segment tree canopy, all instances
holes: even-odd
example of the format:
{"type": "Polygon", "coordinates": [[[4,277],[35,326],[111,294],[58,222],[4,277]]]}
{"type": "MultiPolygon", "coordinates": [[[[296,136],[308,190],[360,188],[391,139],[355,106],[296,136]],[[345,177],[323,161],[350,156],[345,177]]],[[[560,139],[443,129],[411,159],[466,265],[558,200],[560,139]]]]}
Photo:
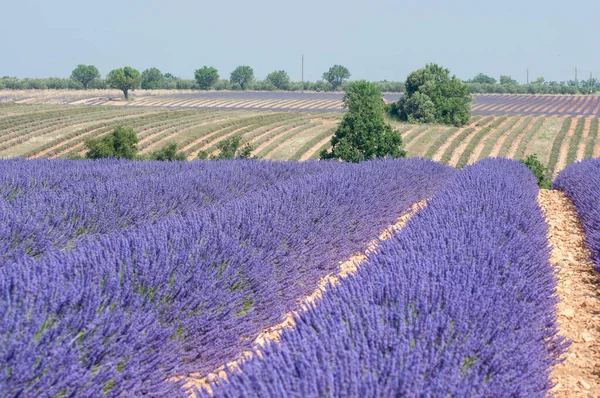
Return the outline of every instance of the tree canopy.
{"type": "Polygon", "coordinates": [[[198,87],[203,90],[207,90],[216,84],[219,79],[219,74],[217,68],[207,66],[203,66],[203,67],[194,71],[195,79],[198,87]]]}
{"type": "Polygon", "coordinates": [[[346,67],[339,65],[334,65],[326,72],[324,72],[322,78],[326,81],[332,86],[332,90],[334,91],[343,84],[344,81],[350,78],[351,75],[349,71],[346,67]]]}
{"type": "Polygon", "coordinates": [[[450,77],[449,70],[435,64],[429,64],[424,68],[411,73],[408,77],[406,83],[406,90],[402,98],[391,107],[391,113],[402,120],[414,123],[428,123],[433,122],[458,126],[462,126],[470,120],[471,114],[471,102],[472,98],[467,85],[455,76],[450,77]]]}
{"type": "Polygon", "coordinates": [[[89,85],[93,80],[101,77],[100,73],[96,67],[92,65],[86,65],[80,64],[72,71],[71,78],[76,81],[81,83],[86,90],[89,85]]]}
{"type": "Polygon", "coordinates": [[[87,140],[85,144],[88,149],[88,151],[85,156],[88,159],[113,158],[134,159],[138,151],[137,145],[138,141],[138,137],[132,127],[119,126],[115,128],[113,132],[100,138],[92,138],[87,140]]]}
{"type": "Polygon", "coordinates": [[[127,67],[112,70],[107,76],[106,81],[107,85],[113,88],[119,89],[124,92],[124,97],[128,98],[128,90],[134,90],[140,86],[141,80],[141,76],[138,70],[125,66],[127,67]]]}
{"type": "Polygon", "coordinates": [[[246,89],[248,83],[251,83],[254,79],[254,73],[253,69],[249,66],[238,66],[230,75],[230,81],[233,83],[238,83],[241,87],[242,91],[246,89]]]}
{"type": "Polygon", "coordinates": [[[351,83],[343,99],[344,106],[348,109],[331,141],[332,147],[330,152],[324,150],[321,154],[321,159],[338,159],[350,162],[358,162],[374,158],[391,157],[395,158],[403,157],[407,154],[401,149],[402,141],[400,134],[394,131],[390,125],[385,122],[385,105],[383,101],[381,92],[376,84],[362,80],[351,83]]]}
{"type": "Polygon", "coordinates": [[[155,89],[162,88],[162,84],[164,77],[162,73],[159,69],[155,68],[150,68],[143,71],[141,75],[141,89],[155,89]]]}
{"type": "Polygon", "coordinates": [[[268,74],[265,80],[279,90],[289,90],[290,86],[290,78],[288,74],[283,70],[278,70],[268,74]]]}
{"type": "Polygon", "coordinates": [[[496,84],[496,79],[490,76],[486,75],[482,73],[480,73],[468,82],[471,82],[469,83],[489,84],[496,84]]]}

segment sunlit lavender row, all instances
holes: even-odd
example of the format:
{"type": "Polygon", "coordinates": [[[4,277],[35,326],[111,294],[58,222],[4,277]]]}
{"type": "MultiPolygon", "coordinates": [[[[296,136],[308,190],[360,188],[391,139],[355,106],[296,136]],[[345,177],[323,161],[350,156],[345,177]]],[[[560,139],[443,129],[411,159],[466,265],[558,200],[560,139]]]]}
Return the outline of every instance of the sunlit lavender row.
{"type": "Polygon", "coordinates": [[[561,172],[556,178],[553,184],[553,189],[562,190],[575,206],[585,232],[587,245],[591,253],[591,258],[599,271],[600,269],[600,158],[588,159],[578,163],[573,164],[561,172]]]}
{"type": "Polygon", "coordinates": [[[313,291],[322,277],[336,269],[339,262],[366,248],[367,244],[414,203],[431,196],[441,183],[455,175],[454,169],[428,161],[415,159],[354,164],[330,163],[206,162],[178,163],[11,161],[0,161],[0,191],[2,259],[0,281],[0,396],[128,396],[132,395],[169,396],[183,394],[181,384],[172,378],[193,372],[206,373],[231,360],[250,347],[260,331],[281,321],[285,313],[296,308],[297,300],[313,291]]]}
{"type": "Polygon", "coordinates": [[[524,165],[509,160],[489,159],[466,168],[440,188],[428,204],[392,239],[383,243],[356,275],[328,291],[315,307],[296,317],[297,327],[284,333],[281,344],[271,344],[263,350],[262,358],[250,360],[241,366],[242,373],[232,371],[227,380],[212,386],[216,397],[367,397],[412,396],[433,397],[450,396],[545,397],[551,386],[549,371],[564,346],[557,334],[553,270],[548,262],[550,250],[546,238],[547,227],[536,201],[538,190],[535,179],[524,165]]]}

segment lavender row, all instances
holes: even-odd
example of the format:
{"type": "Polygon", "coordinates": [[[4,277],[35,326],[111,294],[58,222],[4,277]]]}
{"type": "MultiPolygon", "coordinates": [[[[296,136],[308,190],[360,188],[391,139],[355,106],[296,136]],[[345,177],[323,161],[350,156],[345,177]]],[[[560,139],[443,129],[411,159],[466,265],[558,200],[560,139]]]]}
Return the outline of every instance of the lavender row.
{"type": "Polygon", "coordinates": [[[547,228],[536,200],[538,191],[535,178],[522,164],[505,159],[487,159],[465,169],[451,181],[441,187],[425,208],[411,219],[405,228],[382,246],[354,276],[328,291],[314,307],[296,318],[297,328],[283,332],[281,344],[270,344],[262,351],[262,358],[248,361],[213,389],[216,397],[339,397],[406,396],[410,397],[467,396],[546,396],[551,385],[549,371],[563,348],[562,340],[557,337],[555,285],[546,236],[547,228]]]}
{"type": "Polygon", "coordinates": [[[591,253],[591,258],[599,271],[600,269],[600,158],[587,159],[569,166],[562,171],[555,179],[553,183],[553,189],[557,189],[563,191],[566,195],[574,204],[586,235],[585,239],[588,247],[591,253]]]}
{"type": "MultiPolygon", "coordinates": [[[[193,372],[207,373],[249,348],[260,331],[281,321],[284,313],[294,309],[298,299],[314,291],[320,278],[335,270],[339,262],[365,248],[368,242],[414,203],[430,196],[439,185],[456,172],[451,168],[428,161],[414,160],[376,161],[359,164],[326,164],[329,171],[297,178],[216,206],[183,215],[170,214],[152,223],[140,223],[135,227],[82,237],[72,250],[48,249],[40,259],[22,257],[0,268],[0,395],[56,395],[101,396],[105,391],[109,396],[132,395],[174,395],[181,391],[180,384],[166,380],[193,372]]],[[[220,162],[223,167],[250,167],[248,161],[231,164],[220,162]]],[[[120,163],[120,167],[130,167],[131,163],[120,163]]]]}
{"type": "Polygon", "coordinates": [[[62,248],[76,245],[81,235],[107,233],[115,229],[135,226],[141,222],[154,222],[169,214],[185,215],[203,208],[222,204],[251,192],[256,192],[298,177],[335,170],[340,164],[311,162],[297,164],[261,162],[137,162],[108,160],[75,162],[56,160],[0,160],[0,265],[23,256],[39,257],[50,247],[62,248]]]}

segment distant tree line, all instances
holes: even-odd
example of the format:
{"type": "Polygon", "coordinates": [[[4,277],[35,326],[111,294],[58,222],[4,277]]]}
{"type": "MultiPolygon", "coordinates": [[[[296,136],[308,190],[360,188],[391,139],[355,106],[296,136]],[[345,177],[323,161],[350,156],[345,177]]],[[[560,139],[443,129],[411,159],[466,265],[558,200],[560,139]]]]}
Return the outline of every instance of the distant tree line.
{"type": "MultiPolygon", "coordinates": [[[[126,67],[113,70],[103,79],[97,68],[92,65],[79,65],[72,72],[70,78],[26,78],[22,79],[7,76],[0,78],[0,89],[14,90],[45,89],[72,89],[76,90],[117,88],[122,90],[127,98],[128,92],[139,88],[149,90],[157,89],[170,90],[221,90],[288,91],[346,91],[349,86],[350,71],[346,67],[339,65],[335,65],[322,74],[322,79],[314,82],[307,81],[303,82],[292,81],[285,70],[277,70],[270,73],[262,80],[256,79],[252,67],[245,65],[238,66],[231,72],[228,79],[222,78],[216,68],[209,66],[205,66],[194,71],[194,79],[183,79],[175,76],[170,73],[164,73],[156,68],[149,68],[141,72],[131,67],[126,67]]],[[[373,83],[383,92],[404,92],[404,82],[384,81],[373,83]]]]}
{"type": "Polygon", "coordinates": [[[595,78],[577,81],[573,80],[557,82],[555,81],[546,81],[544,77],[540,77],[527,84],[520,84],[510,76],[501,75],[498,81],[494,78],[480,73],[470,80],[465,81],[470,92],[474,94],[491,93],[502,94],[593,94],[600,91],[600,81],[595,78]]]}

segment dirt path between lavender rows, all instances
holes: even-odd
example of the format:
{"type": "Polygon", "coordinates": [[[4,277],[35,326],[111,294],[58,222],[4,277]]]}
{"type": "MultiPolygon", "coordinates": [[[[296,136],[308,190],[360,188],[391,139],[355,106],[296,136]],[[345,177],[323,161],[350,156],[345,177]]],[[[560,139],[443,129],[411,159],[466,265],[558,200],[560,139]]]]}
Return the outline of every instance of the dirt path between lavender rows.
{"type": "MultiPolygon", "coordinates": [[[[367,259],[366,255],[375,250],[380,240],[385,240],[390,238],[405,226],[410,218],[418,211],[426,206],[426,200],[413,205],[404,215],[400,217],[396,223],[388,227],[380,234],[379,239],[371,242],[364,253],[358,254],[345,261],[340,263],[338,272],[333,274],[328,275],[320,280],[318,288],[311,294],[298,302],[299,307],[299,311],[305,311],[310,308],[309,304],[319,300],[330,284],[335,285],[341,283],[341,280],[355,273],[360,265],[367,259]]],[[[191,375],[185,377],[186,381],[184,388],[192,398],[194,397],[193,386],[207,391],[212,394],[211,382],[227,378],[227,372],[238,371],[240,364],[247,360],[252,358],[252,351],[247,351],[242,353],[242,359],[230,362],[223,366],[215,370],[215,372],[208,375],[200,375],[196,378],[191,375]]],[[[254,341],[254,348],[259,351],[268,341],[278,341],[281,334],[284,329],[294,327],[294,312],[290,312],[285,315],[283,322],[262,331],[254,341]]],[[[174,381],[178,380],[180,378],[175,378],[174,381]]]]}
{"type": "Polygon", "coordinates": [[[553,368],[551,376],[555,385],[551,392],[557,397],[600,397],[600,277],[590,259],[590,253],[584,241],[585,235],[579,222],[574,205],[570,201],[561,191],[541,190],[537,200],[545,214],[549,229],[548,236],[552,249],[550,262],[557,270],[557,293],[560,300],[558,307],[559,333],[572,341],[565,355],[565,361],[553,368]]]}

